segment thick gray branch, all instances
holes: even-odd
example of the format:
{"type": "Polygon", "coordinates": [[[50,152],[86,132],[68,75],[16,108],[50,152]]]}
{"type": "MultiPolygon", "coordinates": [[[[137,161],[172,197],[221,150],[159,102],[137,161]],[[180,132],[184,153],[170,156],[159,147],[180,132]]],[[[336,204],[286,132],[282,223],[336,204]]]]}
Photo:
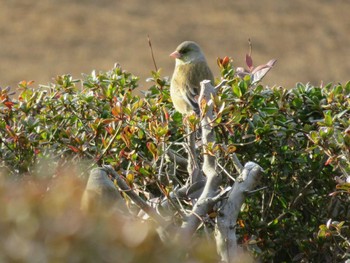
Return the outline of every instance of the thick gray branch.
{"type": "Polygon", "coordinates": [[[253,190],[258,183],[263,170],[259,165],[252,162],[249,162],[245,164],[242,172],[236,181],[231,191],[227,200],[220,209],[218,213],[215,234],[218,252],[223,262],[233,262],[234,258],[237,254],[237,242],[236,235],[235,226],[240,209],[245,199],[247,192],[253,190]]]}
{"type": "Polygon", "coordinates": [[[202,193],[199,198],[197,202],[194,206],[191,214],[186,222],[182,225],[182,229],[181,233],[183,238],[190,238],[196,230],[200,224],[203,217],[207,215],[208,211],[214,206],[215,202],[213,199],[218,193],[219,186],[221,182],[221,177],[218,173],[215,168],[215,157],[208,154],[206,154],[206,147],[210,144],[215,142],[214,132],[210,124],[213,117],[213,107],[211,99],[212,94],[216,94],[214,88],[210,83],[210,81],[201,81],[201,92],[198,101],[206,103],[208,106],[207,110],[201,121],[202,133],[203,149],[204,151],[202,171],[206,175],[207,179],[202,193]]]}

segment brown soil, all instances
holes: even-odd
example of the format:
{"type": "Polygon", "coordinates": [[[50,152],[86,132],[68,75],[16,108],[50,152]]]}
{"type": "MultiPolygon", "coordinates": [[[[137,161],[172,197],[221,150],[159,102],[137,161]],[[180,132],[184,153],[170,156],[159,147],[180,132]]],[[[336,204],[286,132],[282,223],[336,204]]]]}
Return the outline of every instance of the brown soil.
{"type": "Polygon", "coordinates": [[[316,0],[312,1],[296,0],[290,1],[270,0],[260,1],[250,0],[242,1],[224,0],[214,1],[202,0],[192,1],[170,0],[166,1],[142,0],[115,1],[111,0],[42,0],[38,1],[18,0],[4,0],[0,10],[0,86],[4,87],[9,85],[13,87],[21,80],[34,80],[36,84],[45,84],[51,81],[54,76],[67,73],[73,74],[74,78],[80,78],[82,73],[89,73],[93,70],[108,70],[118,61],[124,68],[141,77],[141,84],[147,87],[144,79],[150,75],[150,71],[154,69],[147,41],[147,34],[151,37],[158,67],[163,68],[163,76],[170,76],[175,62],[168,56],[181,41],[186,40],[195,40],[202,46],[215,75],[219,75],[215,60],[219,56],[232,56],[236,66],[244,66],[244,58],[248,48],[248,38],[252,40],[254,65],[265,63],[272,58],[278,59],[276,67],[264,80],[264,84],[291,87],[297,82],[310,82],[316,85],[329,82],[344,82],[350,79],[350,0],[316,0]]]}

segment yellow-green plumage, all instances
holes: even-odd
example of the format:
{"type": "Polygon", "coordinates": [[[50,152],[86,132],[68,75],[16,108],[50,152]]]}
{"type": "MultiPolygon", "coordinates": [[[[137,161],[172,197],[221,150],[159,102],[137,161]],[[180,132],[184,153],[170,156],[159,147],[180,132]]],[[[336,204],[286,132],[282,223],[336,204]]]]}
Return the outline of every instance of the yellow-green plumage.
{"type": "Polygon", "coordinates": [[[170,92],[173,103],[176,110],[184,114],[187,114],[193,112],[199,113],[199,109],[196,96],[199,96],[200,86],[200,82],[204,80],[210,80],[214,86],[214,78],[212,73],[199,46],[193,42],[187,41],[181,44],[180,44],[176,51],[179,57],[176,57],[176,64],[170,87],[170,92]]]}

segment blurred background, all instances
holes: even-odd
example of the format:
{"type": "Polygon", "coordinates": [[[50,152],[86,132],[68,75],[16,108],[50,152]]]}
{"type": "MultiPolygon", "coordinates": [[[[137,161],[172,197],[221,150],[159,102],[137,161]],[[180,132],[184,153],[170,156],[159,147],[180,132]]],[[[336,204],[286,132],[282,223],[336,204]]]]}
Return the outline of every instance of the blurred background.
{"type": "Polygon", "coordinates": [[[151,38],[157,66],[162,69],[162,76],[171,76],[175,61],[168,56],[183,40],[194,40],[200,44],[215,75],[219,73],[216,63],[216,57],[231,56],[235,66],[244,66],[245,54],[249,51],[248,38],[252,40],[254,65],[264,64],[273,57],[279,61],[263,82],[267,85],[279,85],[292,88],[296,82],[310,82],[315,85],[331,82],[335,83],[350,80],[350,0],[315,0],[311,1],[297,0],[290,1],[272,0],[257,1],[253,0],[238,1],[228,0],[211,1],[205,0],[190,1],[180,0],[132,0],[124,1],[102,0],[2,0],[0,11],[0,87],[16,87],[20,80],[34,80],[36,85],[49,83],[57,75],[72,73],[74,78],[80,78],[82,73],[89,73],[93,70],[110,70],[117,61],[125,69],[140,77],[141,88],[148,88],[145,80],[154,68],[147,40],[147,34],[151,38]]]}

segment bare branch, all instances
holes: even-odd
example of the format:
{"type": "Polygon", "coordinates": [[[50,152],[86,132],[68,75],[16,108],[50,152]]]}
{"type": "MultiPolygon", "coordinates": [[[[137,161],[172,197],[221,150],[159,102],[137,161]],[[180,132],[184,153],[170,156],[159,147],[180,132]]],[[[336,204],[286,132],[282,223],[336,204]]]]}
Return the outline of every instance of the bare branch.
{"type": "Polygon", "coordinates": [[[234,152],[231,156],[232,161],[237,171],[241,174],[243,171],[243,166],[237,157],[237,156],[234,152]]]}
{"type": "MultiPolygon", "coordinates": [[[[221,182],[221,177],[219,173],[215,170],[215,157],[208,154],[204,153],[203,160],[204,158],[202,169],[207,179],[203,191],[194,207],[193,206],[192,212],[187,221],[183,223],[181,233],[183,238],[188,239],[188,237],[192,236],[200,224],[202,220],[201,220],[215,204],[213,199],[217,194],[219,190],[219,186],[221,182]]],[[[201,90],[199,98],[199,104],[204,100],[208,106],[207,112],[201,121],[203,146],[205,152],[205,148],[209,143],[213,143],[215,139],[214,136],[214,132],[212,128],[209,124],[213,118],[213,107],[211,99],[212,94],[215,94],[215,89],[210,83],[210,81],[205,80],[201,82],[201,90]]]]}
{"type": "Polygon", "coordinates": [[[112,167],[108,165],[104,165],[103,167],[106,171],[114,176],[117,181],[117,184],[119,188],[123,191],[134,201],[136,205],[146,213],[155,221],[161,226],[164,227],[168,224],[167,223],[164,218],[160,216],[157,212],[142,199],[132,190],[120,176],[112,167]]]}
{"type": "Polygon", "coordinates": [[[222,261],[227,262],[232,262],[237,254],[238,250],[235,226],[240,209],[245,199],[246,191],[251,191],[257,184],[259,182],[260,176],[263,170],[260,166],[252,162],[248,162],[244,167],[243,171],[237,179],[231,191],[227,200],[220,209],[218,213],[216,229],[215,233],[215,237],[217,242],[217,249],[222,261]]]}

